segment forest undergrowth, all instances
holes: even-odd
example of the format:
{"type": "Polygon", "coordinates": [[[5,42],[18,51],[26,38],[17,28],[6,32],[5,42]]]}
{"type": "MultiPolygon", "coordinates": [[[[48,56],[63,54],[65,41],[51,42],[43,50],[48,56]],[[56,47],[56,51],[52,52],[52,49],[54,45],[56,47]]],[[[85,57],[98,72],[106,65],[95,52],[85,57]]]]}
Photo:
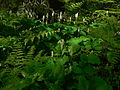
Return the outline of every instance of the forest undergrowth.
{"type": "Polygon", "coordinates": [[[104,10],[97,10],[90,16],[79,16],[78,13],[73,17],[68,18],[71,13],[72,9],[76,9],[78,4],[79,7],[83,3],[71,3],[66,5],[69,13],[63,18],[67,20],[60,20],[49,23],[43,22],[44,20],[33,19],[31,18],[27,18],[26,14],[22,14],[18,15],[13,13],[8,13],[1,11],[0,14],[0,90],[119,90],[120,88],[120,58],[120,22],[119,18],[109,12],[110,14],[104,10]]]}

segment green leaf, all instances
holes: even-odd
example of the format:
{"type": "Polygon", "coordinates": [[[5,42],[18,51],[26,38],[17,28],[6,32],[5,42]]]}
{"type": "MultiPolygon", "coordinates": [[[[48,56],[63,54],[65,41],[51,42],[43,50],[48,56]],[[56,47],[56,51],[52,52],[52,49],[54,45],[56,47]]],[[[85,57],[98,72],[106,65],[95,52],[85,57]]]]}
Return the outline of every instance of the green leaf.
{"type": "Polygon", "coordinates": [[[85,48],[88,50],[92,49],[91,45],[85,45],[85,48]]]}
{"type": "Polygon", "coordinates": [[[78,86],[77,90],[88,90],[89,84],[85,77],[84,76],[80,76],[79,79],[78,84],[78,86]]]}
{"type": "Polygon", "coordinates": [[[71,38],[71,39],[67,41],[67,43],[74,44],[79,44],[80,42],[89,40],[89,38],[82,36],[81,37],[75,38],[71,38]]]}
{"type": "Polygon", "coordinates": [[[112,90],[112,87],[105,82],[102,78],[96,76],[94,77],[90,80],[90,84],[91,90],[112,90]]]}
{"type": "Polygon", "coordinates": [[[45,29],[48,31],[53,31],[53,29],[48,27],[45,29]]]}
{"type": "Polygon", "coordinates": [[[83,72],[81,68],[76,66],[77,67],[73,66],[73,72],[76,74],[83,74],[83,72]]]}
{"type": "Polygon", "coordinates": [[[113,64],[117,63],[117,59],[116,61],[117,57],[118,57],[120,56],[113,52],[108,52],[107,55],[108,62],[113,63],[113,64]]]}
{"type": "Polygon", "coordinates": [[[74,45],[69,46],[69,50],[71,56],[72,55],[80,49],[80,45],[76,44],[72,44],[74,45]]]}
{"type": "Polygon", "coordinates": [[[83,69],[86,74],[89,75],[90,75],[94,73],[94,69],[93,66],[90,65],[86,65],[83,69]]]}
{"type": "Polygon", "coordinates": [[[68,56],[63,56],[63,58],[61,62],[63,63],[61,64],[64,64],[69,61],[69,60],[68,56]]]}
{"type": "Polygon", "coordinates": [[[96,50],[102,50],[102,47],[101,46],[97,46],[93,48],[96,50]]]}
{"type": "Polygon", "coordinates": [[[87,62],[88,59],[86,55],[85,54],[81,54],[80,56],[80,60],[83,62],[87,62]]]}
{"type": "Polygon", "coordinates": [[[71,27],[70,32],[72,35],[76,30],[77,32],[77,28],[75,27],[71,27]]]}
{"type": "Polygon", "coordinates": [[[100,64],[100,60],[98,56],[97,58],[97,56],[93,54],[89,54],[88,57],[88,62],[92,64],[100,64]]]}
{"type": "Polygon", "coordinates": [[[58,0],[58,1],[67,3],[68,2],[72,0],[58,0]]]}
{"type": "Polygon", "coordinates": [[[86,36],[87,35],[85,31],[80,31],[80,35],[86,36]]]}

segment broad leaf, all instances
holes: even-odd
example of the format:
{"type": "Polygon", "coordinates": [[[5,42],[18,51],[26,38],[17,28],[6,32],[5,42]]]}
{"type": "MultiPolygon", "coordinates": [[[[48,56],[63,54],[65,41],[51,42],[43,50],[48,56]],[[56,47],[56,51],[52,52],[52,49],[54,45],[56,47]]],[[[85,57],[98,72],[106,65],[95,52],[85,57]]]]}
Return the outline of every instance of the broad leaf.
{"type": "Polygon", "coordinates": [[[97,56],[93,54],[89,54],[88,57],[88,62],[92,64],[100,64],[100,60],[98,56],[97,58],[97,56]]]}

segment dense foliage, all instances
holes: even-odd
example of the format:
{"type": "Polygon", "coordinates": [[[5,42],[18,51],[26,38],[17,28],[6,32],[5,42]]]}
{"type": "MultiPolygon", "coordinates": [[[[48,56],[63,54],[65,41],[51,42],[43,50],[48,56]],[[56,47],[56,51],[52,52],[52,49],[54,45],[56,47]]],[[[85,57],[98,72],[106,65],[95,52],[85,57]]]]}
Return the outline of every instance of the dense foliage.
{"type": "Polygon", "coordinates": [[[120,29],[119,12],[118,8],[119,8],[119,1],[115,0],[108,0],[110,1],[104,0],[89,0],[60,0],[65,4],[64,8],[66,13],[61,17],[54,18],[56,19],[60,18],[60,20],[48,24],[42,20],[35,19],[26,17],[29,14],[22,12],[24,13],[9,13],[2,11],[0,13],[0,73],[0,90],[119,90],[120,87],[119,82],[120,78],[120,74],[119,70],[120,68],[119,64],[120,60],[120,29]],[[109,3],[111,5],[108,7],[104,7],[109,3]],[[89,5],[85,6],[86,2],[89,5]]]}

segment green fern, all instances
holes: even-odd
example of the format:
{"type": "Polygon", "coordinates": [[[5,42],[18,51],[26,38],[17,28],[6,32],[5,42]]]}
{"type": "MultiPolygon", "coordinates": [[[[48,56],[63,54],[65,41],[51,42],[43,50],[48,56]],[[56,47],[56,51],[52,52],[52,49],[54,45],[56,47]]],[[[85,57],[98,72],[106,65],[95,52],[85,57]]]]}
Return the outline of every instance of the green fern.
{"type": "Polygon", "coordinates": [[[12,50],[12,51],[7,58],[6,63],[9,64],[13,66],[18,66],[24,64],[25,60],[24,56],[25,54],[23,50],[20,42],[19,42],[15,44],[14,43],[12,50]]]}
{"type": "Polygon", "coordinates": [[[115,28],[111,28],[111,26],[103,24],[95,23],[94,23],[90,26],[95,27],[90,29],[91,34],[102,39],[104,41],[103,48],[108,50],[107,57],[109,62],[112,63],[114,63],[117,62],[115,63],[119,62],[119,56],[120,46],[119,39],[117,39],[115,35],[116,31],[115,28]],[[98,32],[100,33],[97,33],[98,32]]]}
{"type": "MultiPolygon", "coordinates": [[[[69,11],[71,12],[77,10],[78,11],[79,8],[80,10],[80,8],[83,3],[81,2],[74,3],[70,2],[72,3],[66,4],[65,8],[69,11]]],[[[77,12],[76,12],[76,13],[77,13],[77,12]]]]}

